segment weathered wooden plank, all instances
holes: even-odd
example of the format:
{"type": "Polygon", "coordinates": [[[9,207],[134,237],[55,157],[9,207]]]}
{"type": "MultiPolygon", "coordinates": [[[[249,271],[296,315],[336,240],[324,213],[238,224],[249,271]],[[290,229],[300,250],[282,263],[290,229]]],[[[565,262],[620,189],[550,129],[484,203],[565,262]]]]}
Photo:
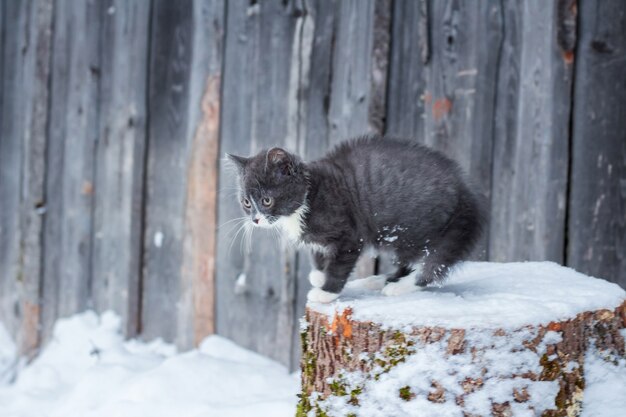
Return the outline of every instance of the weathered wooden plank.
{"type": "Polygon", "coordinates": [[[489,254],[491,260],[546,260],[563,262],[569,126],[573,60],[572,46],[561,40],[573,36],[572,17],[575,9],[565,8],[565,13],[559,13],[559,2],[550,3],[550,7],[538,2],[504,1],[504,40],[500,62],[496,103],[496,127],[495,131],[492,204],[489,254]]]}
{"type": "Polygon", "coordinates": [[[621,1],[597,1],[580,0],[579,5],[579,36],[577,44],[575,85],[573,110],[572,159],[570,182],[567,259],[569,265],[585,273],[611,280],[626,288],[626,76],[626,4],[621,1]]]}
{"type": "Polygon", "coordinates": [[[95,155],[98,132],[98,117],[99,107],[98,94],[100,58],[99,54],[100,4],[93,2],[55,2],[54,18],[53,55],[51,71],[51,87],[50,116],[46,178],[46,193],[47,197],[45,223],[42,322],[44,336],[49,336],[55,319],[81,311],[89,306],[94,191],[95,155]]]}
{"type": "MultiPolygon", "coordinates": [[[[425,117],[424,94],[426,87],[425,66],[428,62],[430,52],[429,47],[427,4],[427,0],[411,1],[393,1],[393,6],[390,33],[391,41],[389,55],[389,67],[387,85],[387,102],[385,130],[386,135],[413,139],[423,143],[425,135],[425,117]]],[[[378,273],[388,273],[394,269],[392,256],[388,254],[380,254],[377,259],[376,269],[378,273]]]]}
{"type": "Polygon", "coordinates": [[[24,59],[21,69],[24,74],[24,82],[22,86],[23,102],[22,116],[24,120],[21,135],[23,149],[21,203],[21,240],[20,245],[21,255],[20,260],[21,294],[21,330],[17,339],[20,352],[29,356],[33,356],[40,344],[40,298],[43,242],[42,238],[43,224],[43,214],[45,210],[45,162],[47,131],[47,126],[49,115],[49,78],[50,74],[53,12],[53,0],[31,2],[28,6],[29,22],[28,32],[29,44],[22,52],[24,59]]]}
{"type": "MultiPolygon", "coordinates": [[[[485,199],[489,197],[491,186],[491,171],[495,93],[502,32],[501,12],[499,2],[481,2],[474,5],[455,1],[401,1],[394,3],[394,14],[391,45],[388,97],[387,135],[410,138],[439,150],[459,162],[485,199]]],[[[486,233],[475,251],[474,257],[486,259],[487,237],[486,233]]],[[[389,260],[383,257],[378,269],[385,271],[390,269],[389,260]]]]}
{"type": "MultiPolygon", "coordinates": [[[[491,176],[496,84],[502,37],[502,10],[497,2],[481,2],[477,4],[452,1],[434,1],[429,4],[430,56],[424,72],[427,82],[423,98],[425,102],[425,130],[424,143],[442,151],[459,163],[484,199],[489,199],[492,180],[491,176]]],[[[480,259],[486,259],[487,237],[486,232],[475,252],[475,256],[480,259]]]]}
{"type": "Polygon", "coordinates": [[[427,4],[425,0],[417,1],[394,1],[391,31],[391,47],[389,57],[389,70],[387,104],[386,135],[410,138],[420,141],[424,141],[425,131],[424,121],[426,112],[424,101],[424,94],[426,87],[425,66],[429,57],[424,51],[424,45],[428,45],[429,39],[428,35],[423,28],[428,25],[427,4]]]}
{"type": "Polygon", "coordinates": [[[22,154],[23,150],[19,138],[21,129],[20,106],[22,101],[19,92],[23,75],[20,66],[22,62],[20,52],[26,41],[25,7],[15,2],[1,2],[2,16],[1,49],[0,64],[2,77],[0,80],[0,220],[0,319],[12,335],[18,336],[21,318],[20,309],[19,281],[20,247],[20,194],[22,154]]]}
{"type": "Polygon", "coordinates": [[[225,8],[224,3],[218,0],[194,2],[194,35],[193,39],[194,51],[191,70],[190,90],[189,125],[190,156],[188,164],[185,221],[186,230],[184,244],[182,276],[182,283],[183,292],[180,304],[181,313],[179,319],[179,344],[186,346],[197,344],[205,337],[215,331],[215,290],[217,199],[218,154],[219,140],[222,66],[225,8]]]}
{"type": "Polygon", "coordinates": [[[150,111],[147,180],[146,219],[144,255],[142,333],[147,338],[162,337],[176,342],[181,348],[189,348],[214,331],[213,278],[215,243],[215,208],[217,157],[220,107],[221,62],[223,37],[224,4],[218,1],[174,3],[167,1],[156,1],[154,5],[150,78],[150,111]]]}
{"type": "MultiPolygon", "coordinates": [[[[483,198],[488,199],[491,191],[491,177],[496,83],[502,33],[501,9],[499,4],[482,2],[474,7],[467,3],[452,2],[432,2],[429,6],[431,35],[430,39],[431,49],[430,61],[426,67],[427,86],[423,98],[426,106],[424,143],[442,151],[458,162],[475,185],[483,198]]],[[[475,252],[475,257],[483,260],[487,257],[487,233],[485,233],[475,252]]]]}
{"type": "MultiPolygon", "coordinates": [[[[387,75],[386,66],[389,42],[389,25],[391,9],[391,3],[386,0],[369,0],[365,1],[347,0],[339,2],[335,43],[333,54],[332,78],[329,114],[329,144],[333,146],[349,138],[369,133],[382,133],[384,129],[385,96],[387,75]]],[[[365,255],[359,260],[355,269],[355,276],[368,276],[375,272],[375,259],[365,255]]]]}
{"type": "MultiPolygon", "coordinates": [[[[312,21],[307,31],[305,26],[300,37],[301,49],[303,53],[303,60],[308,54],[310,62],[308,73],[302,75],[300,82],[299,108],[301,113],[299,117],[299,125],[301,129],[297,150],[305,160],[312,160],[322,157],[329,148],[328,125],[328,98],[330,94],[330,84],[332,77],[332,65],[333,41],[335,30],[337,5],[336,1],[319,0],[314,2],[307,2],[307,12],[312,21]]],[[[295,304],[292,337],[292,347],[290,368],[294,371],[298,367],[301,353],[299,319],[303,316],[307,294],[311,287],[308,281],[308,275],[311,268],[308,250],[299,250],[297,254],[296,269],[296,275],[294,282],[295,304]]]]}
{"type": "MultiPolygon", "coordinates": [[[[249,4],[243,0],[228,4],[224,75],[221,152],[247,155],[272,146],[297,146],[297,138],[289,137],[297,134],[297,109],[289,109],[289,103],[293,101],[293,86],[298,84],[297,52],[296,47],[299,41],[298,33],[305,29],[303,22],[306,16],[299,3],[274,0],[249,4]]],[[[217,332],[245,346],[286,363],[290,360],[292,345],[290,331],[293,327],[295,256],[293,251],[281,248],[277,239],[258,230],[252,235],[250,248],[245,248],[242,255],[236,247],[231,250],[232,235],[226,223],[242,215],[235,193],[235,173],[222,166],[220,177],[219,224],[225,225],[218,233],[217,308],[217,332]]],[[[240,238],[236,238],[234,245],[240,245],[240,238]]]]}
{"type": "Polygon", "coordinates": [[[148,52],[150,5],[148,1],[132,2],[109,0],[101,4],[102,35],[101,64],[97,71],[100,75],[99,141],[97,145],[96,160],[92,279],[92,296],[95,308],[99,311],[111,309],[120,315],[126,334],[131,337],[137,333],[139,323],[141,250],[143,184],[146,131],[146,98],[148,67],[148,52]]]}
{"type": "MultiPolygon", "coordinates": [[[[236,179],[236,170],[228,165],[227,159],[222,159],[219,166],[218,185],[218,203],[217,260],[215,276],[216,324],[217,333],[230,338],[249,347],[253,347],[253,323],[264,316],[245,316],[239,305],[244,305],[249,291],[245,270],[247,263],[242,241],[242,213],[238,199],[236,179]]],[[[253,35],[258,28],[258,6],[249,6],[242,0],[228,3],[226,18],[226,27],[224,51],[224,62],[221,115],[220,152],[222,157],[227,153],[239,155],[248,155],[251,151],[250,139],[253,114],[251,84],[254,71],[254,46],[257,41],[253,35]]],[[[256,323],[258,329],[263,329],[262,324],[256,323]]]]}
{"type": "Polygon", "coordinates": [[[189,148],[187,126],[192,48],[193,4],[191,0],[180,2],[156,0],[153,5],[150,73],[149,78],[149,137],[147,163],[146,198],[142,308],[141,332],[147,338],[160,337],[175,342],[178,332],[178,303],[180,299],[181,269],[183,252],[186,175],[189,148]]]}
{"type": "Polygon", "coordinates": [[[376,132],[375,124],[370,121],[369,117],[372,98],[374,36],[374,27],[375,11],[378,1],[374,0],[361,1],[350,0],[339,2],[335,43],[333,54],[332,81],[331,89],[329,115],[329,133],[330,145],[333,146],[348,138],[364,134],[376,132]]]}
{"type": "Polygon", "coordinates": [[[45,208],[44,195],[44,183],[46,131],[48,116],[48,82],[50,65],[52,14],[52,1],[30,2],[6,4],[7,12],[1,15],[11,19],[16,26],[7,21],[5,36],[7,55],[2,55],[6,83],[2,89],[5,103],[12,103],[1,112],[3,121],[0,136],[0,164],[2,171],[0,175],[0,218],[0,265],[0,296],[3,308],[0,319],[11,328],[21,353],[30,356],[34,354],[39,344],[39,330],[40,314],[39,295],[41,280],[41,248],[42,215],[45,208]],[[4,168],[13,170],[4,172],[4,168]]]}

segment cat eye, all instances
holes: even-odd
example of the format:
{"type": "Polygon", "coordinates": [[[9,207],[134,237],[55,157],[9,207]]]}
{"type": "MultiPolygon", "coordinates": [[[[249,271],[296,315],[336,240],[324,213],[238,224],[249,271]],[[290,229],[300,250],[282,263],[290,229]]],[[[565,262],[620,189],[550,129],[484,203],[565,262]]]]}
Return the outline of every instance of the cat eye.
{"type": "Polygon", "coordinates": [[[270,197],[264,197],[262,200],[262,204],[267,207],[270,207],[272,204],[273,203],[273,199],[270,197]]]}
{"type": "Polygon", "coordinates": [[[244,207],[248,209],[251,208],[252,204],[251,204],[250,200],[246,199],[248,198],[243,198],[242,202],[244,207]]]}

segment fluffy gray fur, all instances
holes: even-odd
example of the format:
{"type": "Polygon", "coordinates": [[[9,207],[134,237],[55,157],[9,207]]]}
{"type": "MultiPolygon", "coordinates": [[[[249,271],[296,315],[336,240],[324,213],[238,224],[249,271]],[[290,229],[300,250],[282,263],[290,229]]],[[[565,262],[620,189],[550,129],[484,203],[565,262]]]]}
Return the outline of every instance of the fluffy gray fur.
{"type": "Polygon", "coordinates": [[[342,143],[321,159],[313,162],[303,162],[299,157],[280,148],[265,150],[252,157],[228,156],[238,168],[242,207],[245,213],[265,227],[279,227],[290,222],[289,227],[299,226],[294,240],[311,247],[314,267],[323,272],[325,278],[321,290],[336,294],[342,290],[363,249],[368,246],[393,253],[398,270],[386,276],[387,283],[393,283],[412,272],[417,264],[422,263],[422,269],[414,284],[419,287],[443,280],[453,265],[468,256],[480,235],[485,215],[479,199],[464,180],[462,171],[456,163],[441,153],[421,145],[391,138],[363,137],[342,143]]]}

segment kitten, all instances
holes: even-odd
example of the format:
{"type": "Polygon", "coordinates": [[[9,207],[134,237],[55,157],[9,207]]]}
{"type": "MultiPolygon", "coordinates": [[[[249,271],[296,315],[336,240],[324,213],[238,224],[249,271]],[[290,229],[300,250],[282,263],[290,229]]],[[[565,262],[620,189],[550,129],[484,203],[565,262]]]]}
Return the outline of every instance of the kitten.
{"type": "Polygon", "coordinates": [[[394,295],[418,290],[429,284],[442,282],[451,267],[469,254],[480,235],[485,213],[477,196],[464,181],[462,172],[457,164],[442,154],[424,146],[395,139],[370,136],[344,142],[318,161],[304,162],[297,156],[279,148],[272,148],[249,158],[227,154],[238,169],[240,186],[240,200],[243,209],[255,226],[266,228],[279,227],[290,240],[310,247],[314,269],[308,276],[314,288],[307,294],[310,302],[330,302],[338,297],[364,248],[369,247],[393,253],[397,270],[385,276],[386,284],[382,290],[383,294],[394,295]],[[421,271],[415,279],[414,274],[421,263],[421,271]]]}

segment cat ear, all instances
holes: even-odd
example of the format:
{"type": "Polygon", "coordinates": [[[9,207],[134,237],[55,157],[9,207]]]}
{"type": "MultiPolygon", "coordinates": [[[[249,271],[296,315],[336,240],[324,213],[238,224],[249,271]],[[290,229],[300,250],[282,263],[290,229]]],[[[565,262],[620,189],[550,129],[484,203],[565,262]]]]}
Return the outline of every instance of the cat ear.
{"type": "Polygon", "coordinates": [[[267,153],[267,161],[268,165],[274,166],[281,175],[293,175],[294,171],[294,159],[288,152],[280,148],[276,147],[271,149],[267,153]]]}
{"type": "Polygon", "coordinates": [[[249,160],[249,158],[239,156],[227,153],[226,156],[227,160],[231,163],[237,168],[240,173],[243,171],[249,160]]]}

